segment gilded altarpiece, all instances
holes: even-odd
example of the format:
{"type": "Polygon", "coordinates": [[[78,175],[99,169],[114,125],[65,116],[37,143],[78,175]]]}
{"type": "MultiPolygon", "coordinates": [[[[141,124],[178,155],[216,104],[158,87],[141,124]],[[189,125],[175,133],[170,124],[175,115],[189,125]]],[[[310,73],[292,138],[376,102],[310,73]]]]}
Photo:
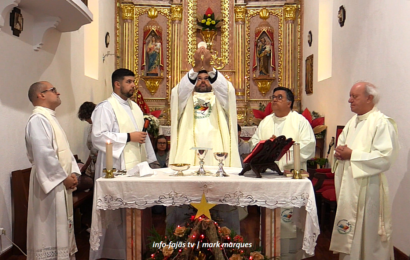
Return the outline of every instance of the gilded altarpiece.
{"type": "Polygon", "coordinates": [[[117,0],[116,20],[117,44],[116,48],[118,57],[116,66],[128,68],[136,72],[140,92],[151,110],[163,110],[160,120],[162,125],[170,125],[169,103],[172,89],[191,68],[194,62],[193,55],[199,42],[204,40],[197,25],[197,17],[203,15],[209,6],[216,15],[221,15],[223,21],[214,38],[211,52],[213,57],[213,64],[226,78],[232,82],[236,90],[238,114],[238,122],[242,125],[250,125],[254,124],[252,109],[259,109],[260,105],[265,105],[269,102],[274,88],[280,86],[289,88],[295,93],[295,102],[294,109],[300,110],[301,104],[301,68],[302,64],[301,35],[301,19],[303,4],[300,0],[276,1],[211,0],[137,1],[129,1],[117,0]],[[152,38],[156,38],[156,45],[161,40],[161,66],[158,71],[157,82],[147,76],[146,58],[148,46],[152,38]],[[275,64],[270,64],[267,71],[270,82],[260,81],[266,73],[261,70],[267,60],[275,64]],[[147,29],[154,25],[159,27],[151,31],[153,37],[147,38],[147,29]],[[268,49],[273,57],[263,60],[262,56],[268,49]]]}

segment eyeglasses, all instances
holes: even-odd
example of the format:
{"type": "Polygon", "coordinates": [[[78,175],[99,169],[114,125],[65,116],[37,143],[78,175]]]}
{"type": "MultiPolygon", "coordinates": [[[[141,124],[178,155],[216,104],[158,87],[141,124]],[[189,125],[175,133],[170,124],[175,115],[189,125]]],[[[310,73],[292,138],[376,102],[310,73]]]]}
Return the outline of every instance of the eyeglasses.
{"type": "Polygon", "coordinates": [[[42,93],[46,93],[44,92],[50,91],[56,94],[57,93],[57,89],[54,87],[51,88],[43,91],[40,92],[42,93]]]}
{"type": "Polygon", "coordinates": [[[272,100],[277,99],[279,101],[283,100],[283,96],[281,94],[277,95],[279,96],[273,95],[271,97],[272,100]]]}

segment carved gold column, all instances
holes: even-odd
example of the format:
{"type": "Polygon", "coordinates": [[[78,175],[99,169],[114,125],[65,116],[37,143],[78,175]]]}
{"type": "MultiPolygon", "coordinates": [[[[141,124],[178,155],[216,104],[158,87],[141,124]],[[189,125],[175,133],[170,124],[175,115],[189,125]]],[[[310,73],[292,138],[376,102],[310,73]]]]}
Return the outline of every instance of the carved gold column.
{"type": "MultiPolygon", "coordinates": [[[[171,41],[172,42],[171,49],[171,72],[170,87],[171,89],[178,84],[181,78],[181,30],[182,12],[183,10],[182,5],[171,5],[172,32],[171,41]]],[[[169,99],[171,96],[169,94],[169,99]]]]}
{"type": "Polygon", "coordinates": [[[129,69],[133,71],[138,75],[138,71],[134,69],[134,35],[133,31],[134,9],[134,5],[130,4],[121,4],[122,16],[123,23],[122,30],[122,56],[121,54],[122,60],[122,67],[129,69]]]}
{"type": "Polygon", "coordinates": [[[295,22],[296,16],[296,12],[298,8],[298,5],[290,4],[284,6],[285,24],[285,31],[284,62],[284,70],[283,86],[290,89],[295,93],[295,89],[297,86],[296,78],[295,78],[297,67],[297,62],[295,54],[297,50],[295,49],[296,36],[295,31],[296,27],[295,22]]]}
{"type": "Polygon", "coordinates": [[[235,76],[234,85],[236,89],[236,96],[245,96],[245,54],[244,56],[245,50],[245,42],[246,38],[245,33],[245,22],[246,10],[245,6],[235,6],[234,10],[235,12],[235,42],[234,46],[235,46],[234,52],[235,68],[235,76]]]}

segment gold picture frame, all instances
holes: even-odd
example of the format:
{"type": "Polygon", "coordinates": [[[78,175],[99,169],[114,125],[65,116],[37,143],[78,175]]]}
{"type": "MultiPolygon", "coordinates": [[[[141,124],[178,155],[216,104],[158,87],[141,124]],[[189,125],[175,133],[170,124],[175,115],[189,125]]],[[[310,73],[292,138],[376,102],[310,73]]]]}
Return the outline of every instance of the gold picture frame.
{"type": "Polygon", "coordinates": [[[313,54],[306,58],[305,65],[305,90],[306,94],[313,94],[313,54]]]}

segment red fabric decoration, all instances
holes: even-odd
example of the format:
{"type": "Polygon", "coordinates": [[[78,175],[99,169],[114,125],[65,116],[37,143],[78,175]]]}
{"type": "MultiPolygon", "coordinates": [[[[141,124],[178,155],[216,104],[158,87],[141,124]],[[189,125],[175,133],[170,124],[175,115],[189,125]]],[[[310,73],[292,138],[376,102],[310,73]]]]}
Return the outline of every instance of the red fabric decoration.
{"type": "Polygon", "coordinates": [[[136,102],[139,106],[144,114],[152,115],[158,119],[162,111],[160,110],[156,110],[151,112],[148,105],[146,104],[140,91],[138,89],[136,97],[136,102]]]}
{"type": "Polygon", "coordinates": [[[331,168],[323,168],[319,169],[316,169],[316,172],[321,173],[331,173],[331,168]]]}
{"type": "Polygon", "coordinates": [[[153,116],[157,118],[159,118],[159,116],[160,116],[162,111],[160,110],[154,110],[156,111],[152,111],[151,114],[153,116]]]}
{"type": "Polygon", "coordinates": [[[322,193],[322,197],[330,201],[336,201],[336,198],[335,189],[329,189],[323,192],[322,193]]]}
{"type": "Polygon", "coordinates": [[[260,119],[264,119],[264,118],[272,113],[271,102],[269,102],[267,106],[266,106],[264,111],[257,110],[253,109],[253,113],[255,117],[256,118],[260,119]]]}

